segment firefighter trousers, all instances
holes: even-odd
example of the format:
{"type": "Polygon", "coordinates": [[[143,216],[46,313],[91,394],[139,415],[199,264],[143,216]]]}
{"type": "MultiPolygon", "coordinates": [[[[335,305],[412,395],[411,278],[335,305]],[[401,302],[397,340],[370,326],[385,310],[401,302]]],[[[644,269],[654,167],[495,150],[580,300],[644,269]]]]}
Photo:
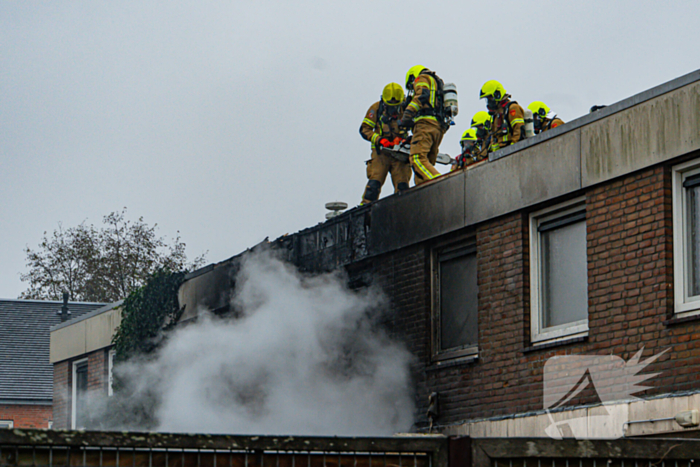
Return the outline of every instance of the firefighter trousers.
{"type": "Polygon", "coordinates": [[[409,164],[398,160],[392,157],[380,154],[373,148],[371,158],[367,163],[367,173],[368,183],[363,194],[362,205],[377,200],[387,176],[390,173],[395,193],[409,188],[409,184],[411,176],[411,169],[409,164]]]}
{"type": "Polygon", "coordinates": [[[444,133],[438,122],[431,119],[421,119],[415,123],[411,140],[411,148],[410,163],[414,173],[414,184],[418,185],[441,175],[434,166],[436,162],[440,144],[442,140],[444,133]]]}

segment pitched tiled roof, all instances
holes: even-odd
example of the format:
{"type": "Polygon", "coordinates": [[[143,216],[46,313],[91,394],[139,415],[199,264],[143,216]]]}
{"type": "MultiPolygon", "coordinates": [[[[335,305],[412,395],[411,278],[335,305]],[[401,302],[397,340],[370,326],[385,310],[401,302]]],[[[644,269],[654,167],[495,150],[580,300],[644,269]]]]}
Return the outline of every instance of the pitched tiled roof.
{"type": "MultiPolygon", "coordinates": [[[[53,395],[53,368],[49,361],[50,327],[61,322],[58,312],[63,304],[59,301],[11,300],[0,299],[0,403],[51,403],[53,395]]],[[[72,319],[104,306],[99,303],[83,303],[69,302],[68,306],[72,319]]]]}

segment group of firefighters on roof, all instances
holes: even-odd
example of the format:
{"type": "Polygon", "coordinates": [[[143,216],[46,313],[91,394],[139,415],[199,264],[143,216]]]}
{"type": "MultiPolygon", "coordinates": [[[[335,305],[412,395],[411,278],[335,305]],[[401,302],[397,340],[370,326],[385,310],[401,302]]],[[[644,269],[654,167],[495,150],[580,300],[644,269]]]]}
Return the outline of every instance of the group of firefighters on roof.
{"type": "MultiPolygon", "coordinates": [[[[377,200],[387,176],[390,172],[395,193],[408,189],[412,171],[416,186],[442,175],[435,168],[439,146],[445,133],[452,123],[451,117],[456,114],[456,99],[453,114],[443,108],[445,100],[442,80],[432,71],[421,65],[416,65],[408,70],[405,81],[406,97],[400,84],[392,83],[385,86],[380,100],[370,106],[360,128],[360,135],[371,143],[371,160],[367,161],[367,182],[361,204],[367,204],[377,200]],[[407,161],[388,155],[388,150],[410,142],[410,154],[407,161]]],[[[471,127],[464,132],[460,140],[461,152],[452,165],[452,170],[457,170],[487,159],[488,154],[525,138],[525,111],[506,91],[498,81],[489,80],[480,89],[480,99],[486,99],[487,111],[479,111],[472,118],[471,127]]],[[[535,134],[554,128],[565,123],[557,117],[549,118],[550,109],[542,101],[534,101],[527,107],[533,113],[533,125],[535,134]]]]}

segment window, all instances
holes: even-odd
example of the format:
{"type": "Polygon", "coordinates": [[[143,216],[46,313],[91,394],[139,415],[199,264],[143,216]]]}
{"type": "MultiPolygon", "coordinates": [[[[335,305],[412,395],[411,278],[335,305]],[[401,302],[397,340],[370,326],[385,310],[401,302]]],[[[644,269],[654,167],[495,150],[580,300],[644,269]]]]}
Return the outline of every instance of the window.
{"type": "Polygon", "coordinates": [[[12,429],[14,426],[14,421],[12,420],[0,420],[0,429],[12,429]]]}
{"type": "Polygon", "coordinates": [[[476,250],[474,241],[468,243],[454,244],[438,248],[433,255],[433,293],[434,298],[433,329],[433,359],[437,360],[476,355],[478,351],[478,295],[476,250]]]}
{"type": "Polygon", "coordinates": [[[114,363],[116,352],[117,351],[113,349],[108,351],[108,395],[109,397],[113,396],[113,375],[114,363]]]}
{"type": "Polygon", "coordinates": [[[531,298],[531,326],[533,343],[554,340],[564,337],[572,337],[586,334],[588,330],[588,303],[587,256],[585,206],[583,199],[577,199],[564,204],[534,213],[530,216],[531,298]]]}
{"type": "Polygon", "coordinates": [[[696,160],[674,167],[673,172],[673,214],[674,246],[674,265],[675,313],[684,316],[700,314],[700,161],[696,160]]]}
{"type": "Polygon", "coordinates": [[[87,419],[88,405],[88,361],[85,359],[73,363],[72,384],[72,401],[71,424],[71,429],[76,429],[85,428],[87,419]]]}

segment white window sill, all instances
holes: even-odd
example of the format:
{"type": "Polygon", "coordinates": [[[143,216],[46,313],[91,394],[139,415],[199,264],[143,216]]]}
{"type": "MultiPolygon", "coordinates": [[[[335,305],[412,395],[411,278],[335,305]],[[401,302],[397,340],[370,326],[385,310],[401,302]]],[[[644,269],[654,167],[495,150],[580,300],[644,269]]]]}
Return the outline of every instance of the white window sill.
{"type": "Polygon", "coordinates": [[[574,325],[567,325],[557,328],[550,328],[533,336],[531,340],[532,346],[536,345],[552,343],[573,338],[588,336],[588,327],[587,322],[580,322],[574,325]]]}
{"type": "Polygon", "coordinates": [[[677,303],[675,307],[674,314],[674,318],[683,318],[696,315],[700,315],[700,299],[695,298],[697,299],[691,300],[685,302],[677,303]]]}

